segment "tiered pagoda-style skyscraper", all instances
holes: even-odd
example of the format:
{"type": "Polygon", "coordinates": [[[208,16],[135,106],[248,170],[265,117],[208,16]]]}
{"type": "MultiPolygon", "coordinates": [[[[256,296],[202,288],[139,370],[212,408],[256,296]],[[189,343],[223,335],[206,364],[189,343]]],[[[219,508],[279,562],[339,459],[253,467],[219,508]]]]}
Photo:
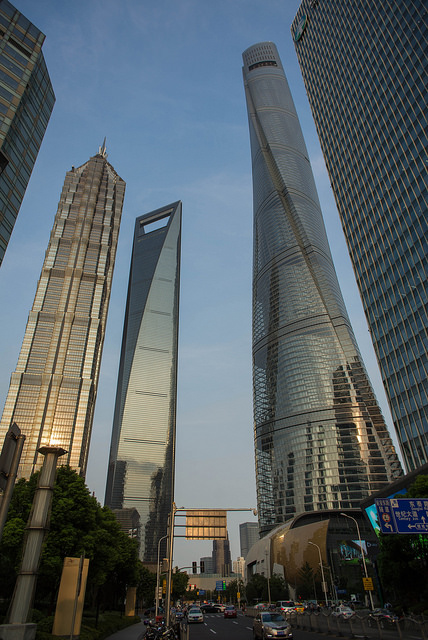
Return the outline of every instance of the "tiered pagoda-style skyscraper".
{"type": "Polygon", "coordinates": [[[55,98],[42,51],[45,35],[6,0],[1,0],[0,5],[0,243],[0,266],[3,259],[21,204],[54,104],[55,98]]]}
{"type": "Polygon", "coordinates": [[[428,29],[427,6],[423,0],[391,0],[387,2],[327,0],[317,1],[303,0],[292,26],[295,47],[364,307],[387,396],[406,467],[410,471],[428,462],[428,187],[426,155],[426,128],[427,98],[426,94],[428,29]]]}
{"type": "MultiPolygon", "coordinates": [[[[181,201],[136,218],[116,399],[105,502],[111,509],[122,510],[136,509],[141,517],[138,535],[140,546],[140,557],[144,562],[156,564],[159,541],[167,534],[168,516],[172,509],[174,491],[179,300],[181,241],[181,201]]],[[[164,558],[166,542],[162,541],[160,548],[164,558]]]]}
{"type": "Polygon", "coordinates": [[[104,144],[97,154],[80,167],[67,172],[34,301],[29,317],[17,367],[11,378],[9,391],[0,425],[0,442],[14,421],[26,437],[19,473],[21,477],[27,477],[42,466],[43,458],[37,451],[41,446],[50,445],[60,446],[69,453],[60,458],[60,464],[68,464],[84,476],[87,462],[114,264],[125,189],[125,183],[107,161],[106,149],[104,144]]]}
{"type": "Polygon", "coordinates": [[[363,365],[342,297],[330,252],[308,155],[291,95],[276,47],[269,41],[248,48],[243,55],[243,70],[249,120],[252,158],[254,206],[253,307],[253,366],[256,478],[260,530],[262,534],[295,515],[305,511],[358,508],[361,500],[402,473],[401,467],[363,365]]]}

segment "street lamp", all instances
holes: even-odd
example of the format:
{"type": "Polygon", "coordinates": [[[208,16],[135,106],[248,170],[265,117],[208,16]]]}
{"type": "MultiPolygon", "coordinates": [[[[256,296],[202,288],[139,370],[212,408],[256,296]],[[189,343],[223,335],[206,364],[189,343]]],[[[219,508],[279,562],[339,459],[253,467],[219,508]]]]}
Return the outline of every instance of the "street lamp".
{"type": "Polygon", "coordinates": [[[324,593],[325,601],[327,607],[327,598],[326,596],[327,592],[323,566],[321,552],[320,548],[317,544],[310,541],[308,541],[308,544],[310,544],[316,547],[317,547],[319,555],[322,579],[322,589],[324,593]]]}
{"type": "Polygon", "coordinates": [[[160,543],[169,536],[168,535],[168,534],[159,539],[158,543],[157,560],[157,576],[156,587],[155,608],[155,619],[158,615],[159,595],[160,570],[159,563],[160,565],[160,543]]]}
{"type": "Polygon", "coordinates": [[[271,601],[270,582],[270,560],[268,560],[269,553],[267,549],[265,552],[266,562],[267,586],[268,588],[268,597],[269,605],[271,605],[271,601]]]}
{"type": "MultiPolygon", "coordinates": [[[[359,526],[357,520],[353,517],[347,514],[341,512],[340,515],[349,519],[353,520],[356,526],[357,530],[360,547],[361,554],[364,568],[365,578],[368,578],[368,574],[365,559],[362,543],[359,526]]],[[[373,599],[371,590],[369,590],[369,595],[371,606],[372,611],[374,607],[373,603],[373,599]]]]}

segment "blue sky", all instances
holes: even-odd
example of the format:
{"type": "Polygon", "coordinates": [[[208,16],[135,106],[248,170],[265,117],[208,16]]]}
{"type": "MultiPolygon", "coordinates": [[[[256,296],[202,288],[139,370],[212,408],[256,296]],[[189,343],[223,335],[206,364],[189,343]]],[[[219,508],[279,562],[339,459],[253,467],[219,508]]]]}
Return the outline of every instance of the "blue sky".
{"type": "MultiPolygon", "coordinates": [[[[108,159],[127,184],[86,482],[103,504],[134,221],[136,217],[177,200],[183,201],[183,210],[176,488],[176,506],[207,508],[256,507],[252,415],[251,358],[252,187],[248,126],[242,78],[242,51],[260,41],[271,40],[277,45],[296,105],[311,160],[336,268],[359,345],[389,427],[393,427],[378,369],[293,46],[290,27],[300,2],[293,0],[84,0],[22,0],[14,5],[47,36],[43,49],[57,100],[0,273],[0,406],[5,402],[11,373],[15,368],[66,171],[87,161],[107,137],[108,159]]],[[[174,564],[184,566],[211,552],[212,543],[176,542],[174,564]]],[[[251,514],[235,512],[228,517],[233,560],[239,555],[238,523],[255,519],[251,514]]]]}

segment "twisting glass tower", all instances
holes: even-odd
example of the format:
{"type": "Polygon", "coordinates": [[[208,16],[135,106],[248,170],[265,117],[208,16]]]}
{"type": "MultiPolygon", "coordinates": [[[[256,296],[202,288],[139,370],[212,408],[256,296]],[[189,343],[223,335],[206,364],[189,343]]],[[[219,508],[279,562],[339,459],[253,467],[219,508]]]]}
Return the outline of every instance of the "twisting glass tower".
{"type": "Polygon", "coordinates": [[[262,533],[299,512],[330,508],[358,508],[360,500],[401,473],[401,467],[363,365],[342,297],[330,252],[308,155],[291,95],[276,47],[270,41],[251,46],[243,55],[243,70],[249,120],[252,157],[254,213],[253,300],[253,369],[256,474],[260,528],[262,533]]]}
{"type": "MultiPolygon", "coordinates": [[[[105,502],[108,507],[119,510],[137,510],[140,517],[138,532],[141,559],[148,563],[157,563],[158,542],[166,535],[168,516],[172,509],[174,485],[177,382],[178,330],[181,234],[181,201],[136,218],[117,390],[105,502]]],[[[165,556],[165,540],[161,548],[165,556]]]]}
{"type": "Polygon", "coordinates": [[[41,467],[44,458],[36,452],[41,446],[50,445],[60,446],[69,452],[60,459],[60,464],[67,464],[85,476],[94,411],[115,257],[125,189],[125,183],[107,161],[106,149],[104,144],[97,154],[80,167],[67,172],[35,296],[16,369],[13,374],[0,426],[0,442],[14,421],[26,437],[19,474],[25,478],[41,467]]]}
{"type": "Polygon", "coordinates": [[[298,58],[364,307],[395,427],[407,469],[412,470],[428,462],[428,180],[426,156],[427,95],[426,91],[428,26],[427,3],[422,0],[391,0],[387,2],[327,0],[320,2],[303,0],[292,27],[298,58]]]}

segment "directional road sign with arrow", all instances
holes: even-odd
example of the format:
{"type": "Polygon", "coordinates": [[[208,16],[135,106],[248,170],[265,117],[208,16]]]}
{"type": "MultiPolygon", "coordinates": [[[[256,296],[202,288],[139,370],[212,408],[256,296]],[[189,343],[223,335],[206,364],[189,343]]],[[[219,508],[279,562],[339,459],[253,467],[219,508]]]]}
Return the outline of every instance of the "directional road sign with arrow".
{"type": "Polygon", "coordinates": [[[381,531],[385,533],[405,534],[428,533],[428,498],[414,499],[382,498],[375,500],[381,531]]]}

